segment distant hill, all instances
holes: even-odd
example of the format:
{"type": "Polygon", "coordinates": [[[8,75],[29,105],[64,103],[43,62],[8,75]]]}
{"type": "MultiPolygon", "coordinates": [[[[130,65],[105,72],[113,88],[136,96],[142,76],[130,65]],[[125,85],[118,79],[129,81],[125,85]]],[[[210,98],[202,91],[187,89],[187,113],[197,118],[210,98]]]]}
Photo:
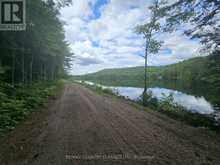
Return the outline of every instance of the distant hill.
{"type": "MultiPolygon", "coordinates": [[[[165,81],[186,81],[189,83],[197,81],[211,82],[211,81],[209,73],[211,59],[208,55],[207,57],[199,57],[191,59],[175,64],[164,66],[152,66],[148,68],[148,72],[150,81],[162,80],[165,81]]],[[[135,86],[142,86],[142,85],[144,81],[144,68],[145,67],[142,66],[138,67],[123,68],[109,69],[105,69],[98,72],[81,76],[77,76],[74,78],[84,80],[91,81],[108,85],[135,86]]],[[[219,56],[217,59],[218,59],[219,62],[219,56]]]]}
{"type": "MultiPolygon", "coordinates": [[[[220,105],[220,55],[212,55],[205,57],[199,57],[191,59],[175,64],[165,66],[155,67],[149,67],[148,70],[149,78],[148,82],[148,87],[159,87],[171,89],[181,91],[188,94],[192,94],[198,96],[204,96],[208,99],[211,100],[214,105],[220,105]]],[[[144,83],[144,66],[127,68],[115,69],[107,69],[94,73],[81,76],[75,76],[74,79],[92,81],[100,84],[112,86],[122,86],[139,87],[143,87],[144,83]]]]}

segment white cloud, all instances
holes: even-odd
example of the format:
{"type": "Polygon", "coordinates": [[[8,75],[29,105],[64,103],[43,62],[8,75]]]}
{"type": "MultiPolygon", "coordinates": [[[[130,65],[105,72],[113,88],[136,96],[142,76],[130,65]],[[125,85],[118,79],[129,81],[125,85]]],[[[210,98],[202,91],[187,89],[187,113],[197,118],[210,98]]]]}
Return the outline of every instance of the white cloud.
{"type": "MultiPolygon", "coordinates": [[[[133,29],[136,25],[144,23],[149,17],[148,7],[151,1],[141,0],[109,0],[108,3],[100,7],[101,16],[95,15],[93,6],[98,0],[74,0],[73,6],[62,9],[60,18],[66,22],[65,28],[66,34],[66,38],[71,45],[71,48],[77,57],[74,62],[74,66],[71,73],[76,74],[90,73],[98,70],[106,68],[123,67],[143,65],[145,60],[140,56],[140,53],[144,54],[144,41],[142,37],[135,34],[133,29]]],[[[159,38],[165,41],[162,49],[170,49],[172,54],[165,55],[161,52],[157,55],[151,55],[149,58],[149,65],[163,65],[172,63],[187,59],[193,56],[199,47],[198,43],[194,41],[191,41],[185,37],[176,34],[162,35],[159,38]]]]}
{"type": "Polygon", "coordinates": [[[91,5],[95,3],[95,0],[74,0],[73,3],[73,5],[69,6],[66,7],[61,10],[61,18],[64,20],[69,22],[71,19],[75,17],[75,18],[88,19],[88,17],[92,15],[93,13],[91,7],[91,5]]]}

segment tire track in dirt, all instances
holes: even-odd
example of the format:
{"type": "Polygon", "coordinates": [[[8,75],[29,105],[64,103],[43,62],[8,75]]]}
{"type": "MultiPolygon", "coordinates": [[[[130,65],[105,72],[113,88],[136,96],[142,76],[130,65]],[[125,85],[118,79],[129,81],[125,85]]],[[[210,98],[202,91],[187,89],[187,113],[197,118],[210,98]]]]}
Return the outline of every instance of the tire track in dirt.
{"type": "Polygon", "coordinates": [[[97,105],[96,107],[93,101],[93,105],[91,102],[87,97],[86,95],[80,95],[84,97],[86,102],[87,103],[93,112],[94,113],[93,118],[94,116],[94,122],[97,122],[103,126],[109,132],[111,132],[111,137],[113,140],[115,144],[117,144],[118,147],[122,154],[125,154],[125,150],[126,151],[130,153],[137,153],[137,149],[134,146],[129,149],[129,146],[126,141],[123,137],[124,136],[120,136],[120,132],[119,131],[115,129],[115,127],[114,123],[110,120],[103,117],[105,116],[97,117],[99,112],[97,112],[97,105]]]}
{"type": "MultiPolygon", "coordinates": [[[[129,121],[133,115],[133,114],[137,113],[135,109],[130,108],[126,105],[120,104],[115,103],[108,99],[107,98],[105,104],[101,104],[102,108],[104,109],[109,106],[112,111],[108,111],[107,114],[111,114],[115,115],[111,118],[117,119],[117,115],[120,119],[117,121],[122,124],[126,123],[129,128],[133,128],[134,129],[136,133],[140,135],[139,139],[136,141],[141,142],[141,138],[145,138],[149,133],[144,129],[146,122],[151,125],[151,129],[159,130],[156,137],[154,136],[150,138],[158,138],[159,144],[157,145],[157,149],[161,149],[159,150],[164,156],[165,154],[167,149],[168,149],[174,152],[173,156],[175,154],[174,150],[178,151],[179,149],[184,148],[182,151],[181,155],[189,155],[188,160],[190,157],[190,155],[195,155],[194,161],[196,162],[200,161],[201,162],[206,161],[207,157],[208,157],[209,160],[211,156],[212,158],[212,154],[209,154],[209,156],[202,157],[197,153],[202,152],[203,152],[202,155],[208,155],[208,149],[206,146],[193,142],[188,138],[185,139],[184,136],[185,134],[181,136],[180,137],[179,130],[178,131],[177,129],[175,133],[173,130],[166,127],[166,123],[162,123],[163,125],[153,122],[153,119],[156,121],[159,119],[155,119],[155,117],[151,115],[154,118],[152,119],[142,114],[141,114],[143,118],[147,120],[146,121],[140,122],[133,120],[133,123],[129,121]],[[161,132],[166,132],[168,137],[164,136],[167,138],[163,140],[163,136],[161,136],[160,137],[161,132]],[[171,142],[175,141],[175,145],[174,147],[172,143],[170,144],[166,142],[171,141],[171,142]],[[127,114],[129,109],[132,113],[129,117],[127,114]],[[192,144],[194,145],[194,149],[192,151],[192,144]],[[123,111],[123,109],[125,109],[128,111],[123,111]],[[160,148],[160,146],[163,146],[163,148],[160,148]],[[166,148],[165,150],[161,150],[164,148],[166,148]],[[126,116],[127,118],[124,117],[126,116]],[[191,153],[186,153],[189,152],[191,153]]],[[[87,95],[92,99],[93,99],[93,103],[99,99],[94,100],[91,96],[92,96],[92,92],[88,92],[87,95]]],[[[101,96],[99,102],[103,102],[103,98],[101,96]]],[[[218,158],[218,154],[214,154],[215,159],[218,158]]],[[[184,125],[182,125],[185,126],[181,128],[188,127],[184,125]]],[[[176,153],[180,153],[180,151],[176,153]]],[[[167,155],[164,157],[168,157],[167,155]]],[[[149,150],[149,148],[146,149],[149,150]]],[[[145,112],[140,112],[143,113],[145,112]]],[[[216,145],[215,146],[217,149],[216,145]]],[[[144,148],[143,146],[142,149],[144,148]]],[[[214,152],[217,153],[219,152],[214,152]]]]}
{"type": "Polygon", "coordinates": [[[81,165],[85,164],[100,165],[106,164],[110,165],[114,164],[147,165],[145,164],[155,165],[176,164],[183,165],[188,164],[197,165],[205,164],[216,165],[220,165],[220,140],[219,135],[213,136],[212,132],[191,127],[155,112],[140,111],[133,107],[123,100],[113,99],[107,96],[101,96],[82,86],[78,85],[66,85],[62,93],[55,101],[53,100],[42,110],[32,114],[30,118],[9,134],[5,138],[0,140],[0,164],[3,165],[63,165],[81,165]],[[121,155],[120,159],[110,159],[101,157],[97,159],[88,159],[88,156],[114,156],[121,155]],[[81,158],[79,160],[70,156],[77,156],[81,158]],[[139,159],[131,156],[140,156],[139,159]],[[141,156],[147,156],[142,160],[141,156]]]}

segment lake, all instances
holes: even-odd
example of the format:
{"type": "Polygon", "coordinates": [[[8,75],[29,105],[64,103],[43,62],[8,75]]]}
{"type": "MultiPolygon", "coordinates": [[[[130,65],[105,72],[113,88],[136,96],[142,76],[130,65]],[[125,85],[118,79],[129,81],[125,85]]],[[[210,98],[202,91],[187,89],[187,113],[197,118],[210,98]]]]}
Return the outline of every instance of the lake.
{"type": "MultiPolygon", "coordinates": [[[[160,100],[164,98],[164,96],[168,96],[171,94],[173,95],[174,101],[177,104],[183,107],[188,111],[205,115],[210,115],[214,117],[217,121],[220,121],[220,112],[219,112],[217,107],[215,106],[203,96],[190,95],[181,91],[170,89],[158,87],[153,87],[148,89],[148,91],[151,91],[153,97],[158,98],[156,99],[160,100]]],[[[115,94],[128,98],[128,99],[137,101],[140,97],[142,94],[144,89],[139,87],[128,87],[122,86],[124,87],[118,86],[109,86],[98,84],[92,82],[86,81],[83,82],[90,85],[95,85],[104,88],[111,89],[115,94]]]]}

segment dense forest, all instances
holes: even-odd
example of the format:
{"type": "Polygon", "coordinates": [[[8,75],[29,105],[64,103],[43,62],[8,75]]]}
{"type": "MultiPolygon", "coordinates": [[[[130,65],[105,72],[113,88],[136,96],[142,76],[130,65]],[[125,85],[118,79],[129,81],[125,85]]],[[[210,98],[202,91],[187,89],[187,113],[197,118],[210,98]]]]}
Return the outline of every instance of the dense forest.
{"type": "Polygon", "coordinates": [[[59,10],[55,8],[55,4],[51,1],[46,2],[34,0],[35,1],[27,1],[27,27],[26,31],[16,32],[18,31],[13,32],[1,31],[0,34],[0,48],[1,52],[0,61],[0,69],[1,79],[5,82],[10,83],[13,85],[20,82],[25,83],[30,83],[35,80],[52,80],[64,73],[65,67],[69,66],[69,59],[71,54],[68,48],[68,44],[64,40],[65,37],[63,28],[61,23],[58,18],[59,10]]]}
{"type": "Polygon", "coordinates": [[[0,31],[0,100],[0,134],[8,130],[13,129],[16,124],[20,121],[39,105],[43,104],[57,89],[61,87],[61,82],[58,80],[65,75],[67,70],[70,66],[70,62],[72,58],[72,54],[69,49],[68,44],[65,40],[65,36],[62,22],[59,19],[59,9],[63,6],[68,5],[68,0],[55,3],[51,0],[46,1],[36,0],[28,0],[26,3],[26,31],[0,31]]]}
{"type": "MultiPolygon", "coordinates": [[[[148,81],[155,81],[159,80],[168,81],[184,81],[188,83],[188,84],[192,84],[198,82],[202,82],[206,83],[220,87],[220,82],[219,78],[220,74],[220,57],[217,55],[212,55],[210,56],[193,58],[179,63],[165,66],[150,66],[147,73],[148,81]]],[[[137,86],[143,86],[144,76],[144,67],[140,66],[140,67],[112,69],[105,69],[96,73],[89,74],[81,76],[76,76],[73,78],[79,79],[98,82],[99,83],[103,83],[109,85],[114,85],[137,86]]]]}

